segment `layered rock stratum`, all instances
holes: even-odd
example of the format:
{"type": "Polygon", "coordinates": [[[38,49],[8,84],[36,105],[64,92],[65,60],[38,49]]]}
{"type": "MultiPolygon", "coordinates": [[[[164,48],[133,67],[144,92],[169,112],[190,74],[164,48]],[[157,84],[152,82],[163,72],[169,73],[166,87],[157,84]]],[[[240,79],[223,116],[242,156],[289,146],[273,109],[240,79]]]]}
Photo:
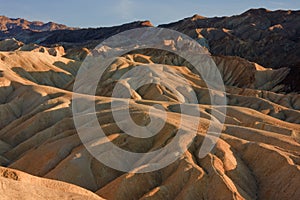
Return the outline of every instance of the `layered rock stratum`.
{"type": "MultiPolygon", "coordinates": [[[[196,135],[187,151],[176,161],[163,169],[147,173],[122,172],[106,166],[89,153],[78,136],[73,120],[72,107],[73,86],[76,75],[85,57],[93,53],[90,47],[98,40],[80,45],[66,46],[55,39],[55,46],[45,46],[40,43],[23,41],[19,38],[0,41],[0,130],[0,199],[133,199],[264,199],[286,199],[297,200],[300,196],[300,96],[296,93],[286,93],[286,77],[291,76],[289,66],[273,69],[268,65],[258,64],[235,55],[213,55],[212,57],[222,76],[226,88],[227,111],[220,137],[212,151],[203,158],[199,158],[198,154],[210,123],[218,122],[219,118],[212,115],[213,111],[218,112],[223,106],[211,106],[208,89],[202,78],[187,61],[171,53],[150,49],[135,51],[119,57],[109,66],[98,85],[95,98],[98,122],[111,142],[122,148],[134,152],[149,152],[163,147],[173,139],[179,128],[188,131],[196,131],[196,135]],[[187,104],[191,110],[199,111],[200,117],[186,113],[189,122],[180,126],[180,107],[183,103],[177,97],[175,93],[162,85],[149,84],[134,90],[129,84],[130,78],[123,80],[124,88],[133,92],[129,104],[129,111],[133,120],[141,126],[147,124],[153,112],[149,112],[154,104],[162,106],[168,115],[165,124],[156,136],[145,139],[136,138],[124,133],[114,119],[113,112],[125,110],[123,106],[111,106],[112,101],[123,102],[124,99],[111,97],[114,88],[120,77],[133,68],[148,65],[160,70],[168,77],[172,77],[172,73],[181,74],[196,93],[198,104],[187,104]],[[190,123],[200,121],[199,126],[194,130],[190,123]]],[[[126,29],[152,25],[148,23],[135,22],[123,27],[112,27],[106,36],[126,29]]],[[[214,46],[204,33],[198,41],[211,50],[214,46]]],[[[158,162],[173,155],[171,151],[157,157],[158,162]]],[[[69,34],[73,30],[57,30],[55,34],[69,34]]],[[[95,138],[91,141],[96,146],[101,144],[101,138],[95,138]]],[[[143,74],[145,79],[156,77],[154,73],[143,74]]],[[[184,19],[184,23],[188,31],[190,26],[189,19],[184,19]]],[[[194,21],[208,20],[199,16],[194,16],[194,21]]],[[[46,31],[37,34],[50,34],[46,31]]],[[[180,79],[170,80],[180,82],[180,79]]],[[[119,163],[124,166],[129,163],[119,163]]]]}

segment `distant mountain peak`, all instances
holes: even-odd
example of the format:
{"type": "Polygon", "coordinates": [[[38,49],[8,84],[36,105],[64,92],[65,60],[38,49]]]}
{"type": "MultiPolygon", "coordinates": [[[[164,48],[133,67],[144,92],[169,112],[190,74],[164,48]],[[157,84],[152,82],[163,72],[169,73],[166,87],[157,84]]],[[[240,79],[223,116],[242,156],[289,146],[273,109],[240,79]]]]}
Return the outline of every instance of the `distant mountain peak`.
{"type": "Polygon", "coordinates": [[[45,23],[40,21],[29,21],[25,19],[21,18],[11,18],[4,16],[0,16],[0,30],[3,31],[8,31],[13,29],[30,30],[36,32],[48,31],[61,30],[73,30],[77,28],[75,28],[66,26],[66,25],[50,22],[45,23]]]}
{"type": "Polygon", "coordinates": [[[206,17],[196,14],[194,14],[191,18],[192,22],[193,21],[201,19],[206,19],[206,17]]]}
{"type": "Polygon", "coordinates": [[[145,21],[141,21],[141,25],[144,26],[154,27],[154,25],[150,22],[152,21],[146,20],[145,21]]]}

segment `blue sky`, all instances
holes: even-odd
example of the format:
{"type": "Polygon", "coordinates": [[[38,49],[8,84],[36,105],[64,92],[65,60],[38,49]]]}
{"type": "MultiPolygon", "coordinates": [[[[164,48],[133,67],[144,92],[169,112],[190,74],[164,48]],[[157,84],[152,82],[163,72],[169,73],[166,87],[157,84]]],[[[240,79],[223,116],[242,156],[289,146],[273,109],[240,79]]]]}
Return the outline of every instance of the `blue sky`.
{"type": "Polygon", "coordinates": [[[48,0],[0,0],[0,15],[16,18],[18,17],[25,18],[29,20],[37,20],[47,22],[52,21],[76,27],[96,27],[116,25],[138,20],[149,20],[155,25],[176,21],[185,17],[191,16],[196,13],[200,15],[209,17],[216,16],[225,16],[239,14],[251,8],[258,8],[263,7],[271,10],[284,9],[300,10],[300,0],[213,0],[204,1],[198,0],[130,0],[48,0]]]}

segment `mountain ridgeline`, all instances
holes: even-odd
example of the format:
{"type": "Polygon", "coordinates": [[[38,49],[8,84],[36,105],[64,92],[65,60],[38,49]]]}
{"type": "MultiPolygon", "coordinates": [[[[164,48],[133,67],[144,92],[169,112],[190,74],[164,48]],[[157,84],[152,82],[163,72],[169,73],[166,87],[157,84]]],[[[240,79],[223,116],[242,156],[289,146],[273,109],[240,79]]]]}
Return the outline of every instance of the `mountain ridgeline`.
{"type": "MultiPolygon", "coordinates": [[[[199,40],[202,45],[207,46],[213,55],[220,55],[237,56],[262,65],[266,67],[277,69],[283,67],[289,67],[290,73],[283,82],[286,85],[285,92],[300,91],[300,84],[299,80],[300,72],[300,11],[285,11],[281,10],[275,11],[271,11],[264,9],[251,9],[242,14],[229,17],[220,17],[208,18],[197,15],[192,16],[176,22],[160,25],[158,27],[173,29],[186,34],[195,39],[199,40]]],[[[13,38],[26,44],[32,43],[47,46],[53,46],[62,45],[65,49],[69,49],[81,47],[92,49],[98,44],[106,38],[123,31],[135,28],[154,26],[148,21],[138,21],[113,27],[93,28],[73,28],[51,22],[46,23],[38,22],[31,22],[24,19],[12,19],[2,16],[0,19],[0,40],[13,38]]]]}

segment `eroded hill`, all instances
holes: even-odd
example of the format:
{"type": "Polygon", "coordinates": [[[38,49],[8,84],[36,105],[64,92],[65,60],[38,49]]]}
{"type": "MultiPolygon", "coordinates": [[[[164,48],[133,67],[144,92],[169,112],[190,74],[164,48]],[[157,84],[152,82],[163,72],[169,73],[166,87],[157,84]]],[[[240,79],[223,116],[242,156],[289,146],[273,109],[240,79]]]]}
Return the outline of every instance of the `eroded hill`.
{"type": "MultiPolygon", "coordinates": [[[[116,58],[103,75],[98,84],[95,98],[82,94],[83,100],[95,102],[96,120],[87,120],[92,113],[88,110],[76,117],[83,119],[82,129],[99,124],[109,140],[118,147],[133,152],[145,153],[161,149],[175,139],[190,142],[189,148],[173,163],[159,170],[146,173],[135,173],[139,168],[127,173],[109,167],[98,160],[85,148],[74,124],[74,116],[72,110],[73,101],[72,97],[75,78],[84,58],[96,52],[79,45],[71,48],[56,45],[47,47],[14,39],[8,39],[0,42],[0,128],[0,198],[9,199],[51,199],[55,198],[72,199],[183,199],[299,199],[300,169],[300,96],[295,93],[286,93],[286,82],[282,82],[289,74],[291,68],[285,67],[274,69],[247,60],[234,55],[213,55],[212,58],[221,74],[225,85],[225,94],[227,105],[212,106],[207,85],[191,64],[182,58],[168,52],[150,49],[134,51],[116,58]],[[129,71],[138,67],[149,69],[147,73],[143,74],[143,79],[154,79],[159,82],[166,78],[170,83],[179,84],[186,81],[196,94],[197,104],[184,102],[177,93],[160,84],[147,84],[136,89],[130,83],[136,76],[123,76],[129,71]],[[115,118],[114,113],[122,115],[128,111],[133,121],[140,126],[145,126],[154,118],[163,121],[158,109],[152,105],[160,106],[166,113],[165,123],[156,135],[143,139],[127,135],[115,118]],[[199,156],[200,149],[211,125],[216,126],[224,116],[225,121],[220,136],[211,152],[203,158],[199,156]],[[129,99],[112,97],[113,90],[120,79],[124,91],[131,91],[128,107],[123,103],[129,99]],[[196,132],[195,137],[187,139],[184,134],[175,137],[178,130],[185,133],[196,132]],[[181,106],[185,106],[191,112],[181,113],[181,106]],[[221,111],[225,106],[228,111],[223,116],[221,111]],[[200,122],[197,126],[193,126],[194,122],[200,122]],[[186,120],[182,124],[182,115],[186,120]],[[201,116],[194,115],[195,111],[201,116]]],[[[87,133],[90,145],[96,148],[108,142],[91,131],[87,133]]],[[[166,151],[151,160],[158,164],[175,156],[174,151],[166,151]]],[[[123,163],[124,157],[115,161],[121,168],[138,164],[142,160],[129,160],[123,163]]],[[[207,18],[194,16],[196,23],[189,29],[189,19],[184,19],[184,27],[193,32],[196,25],[207,18]]],[[[216,90],[212,90],[213,98],[223,94],[216,90]]],[[[124,30],[118,26],[110,30],[118,32],[124,30]]],[[[200,36],[198,42],[203,43],[206,39],[200,36]]],[[[142,168],[151,168],[151,164],[146,164],[142,168]]],[[[217,139],[216,134],[211,136],[212,140],[217,139]]],[[[213,48],[209,42],[207,47],[213,48]]],[[[141,24],[146,27],[151,24],[141,24]]]]}

